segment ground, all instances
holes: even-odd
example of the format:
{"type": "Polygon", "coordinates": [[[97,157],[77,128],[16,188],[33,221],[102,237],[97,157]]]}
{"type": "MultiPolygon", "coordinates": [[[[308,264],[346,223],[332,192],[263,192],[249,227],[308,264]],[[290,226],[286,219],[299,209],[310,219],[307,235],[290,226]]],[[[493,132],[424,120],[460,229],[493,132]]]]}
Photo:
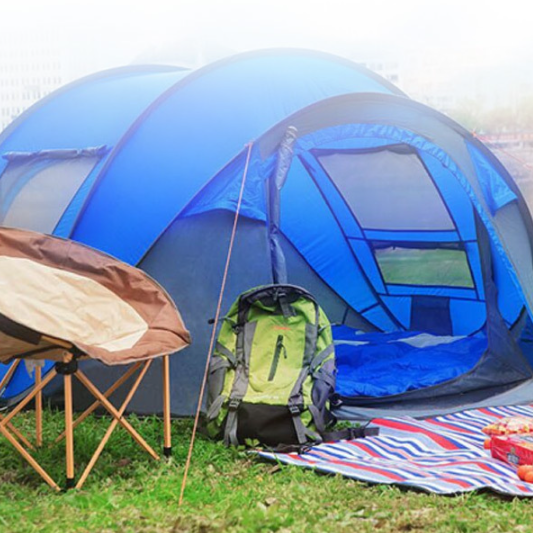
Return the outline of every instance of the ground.
{"type": "MultiPolygon", "coordinates": [[[[117,429],[84,488],[58,494],[50,490],[4,439],[0,437],[0,533],[56,533],[65,531],[89,533],[234,532],[322,533],[428,531],[433,532],[504,532],[531,531],[533,502],[528,500],[506,499],[489,494],[472,494],[455,497],[434,496],[385,486],[372,486],[335,476],[320,475],[310,471],[258,461],[242,451],[224,448],[221,444],[197,438],[183,507],[178,507],[179,492],[191,429],[191,422],[175,422],[172,427],[175,444],[173,459],[156,463],[141,451],[121,428],[117,429]]],[[[76,467],[79,473],[110,422],[105,418],[90,418],[76,430],[76,467]]],[[[55,479],[59,479],[63,466],[63,447],[45,447],[37,455],[55,479]]],[[[161,448],[161,424],[154,418],[139,420],[134,418],[132,422],[152,446],[161,448]]],[[[45,414],[45,440],[50,441],[62,428],[62,413],[47,410],[45,414]]],[[[18,426],[31,432],[33,414],[27,411],[18,426]]]]}

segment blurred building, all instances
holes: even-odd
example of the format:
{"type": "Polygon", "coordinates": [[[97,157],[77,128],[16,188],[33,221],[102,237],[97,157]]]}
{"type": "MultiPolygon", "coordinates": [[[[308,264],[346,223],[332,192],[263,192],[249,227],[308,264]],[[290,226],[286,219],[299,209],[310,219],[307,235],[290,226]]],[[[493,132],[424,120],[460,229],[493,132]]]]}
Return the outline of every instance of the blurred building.
{"type": "Polygon", "coordinates": [[[27,108],[40,99],[64,84],[65,80],[65,66],[62,49],[57,39],[50,33],[29,33],[18,37],[12,34],[0,33],[0,130],[4,129],[9,123],[27,108]]]}
{"type": "Polygon", "coordinates": [[[516,111],[533,92],[533,71],[523,66],[527,64],[521,56],[506,58],[505,64],[501,64],[494,58],[488,57],[482,47],[443,54],[431,49],[414,49],[368,48],[363,46],[358,50],[345,53],[347,57],[363,65],[395,84],[413,99],[443,112],[452,114],[462,107],[468,107],[486,111],[498,108],[503,108],[516,111]]]}

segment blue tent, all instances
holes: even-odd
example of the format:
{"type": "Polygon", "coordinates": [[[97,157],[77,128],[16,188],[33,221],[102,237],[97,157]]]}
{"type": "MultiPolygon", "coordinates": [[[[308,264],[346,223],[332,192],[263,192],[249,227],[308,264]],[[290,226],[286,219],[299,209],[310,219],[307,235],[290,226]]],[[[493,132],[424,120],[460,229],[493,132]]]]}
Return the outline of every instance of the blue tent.
{"type": "MultiPolygon", "coordinates": [[[[111,148],[119,141],[142,111],[156,98],[185,75],[187,71],[175,67],[141,66],[122,68],[87,77],[55,92],[37,103],[24,113],[0,134],[1,224],[54,233],[59,221],[76,215],[75,207],[69,207],[75,197],[86,194],[110,154],[111,148]],[[62,172],[63,182],[58,172],[62,172]]],[[[3,400],[15,401],[33,384],[33,378],[22,364],[0,395],[3,400]]],[[[0,379],[8,370],[0,367],[0,379]]]]}
{"type": "MultiPolygon", "coordinates": [[[[327,55],[300,51],[268,51],[237,56],[192,72],[157,68],[121,69],[83,80],[50,96],[26,113],[0,137],[2,222],[71,237],[143,268],[163,285],[175,299],[193,336],[193,347],[172,360],[173,412],[179,416],[193,413],[205,361],[209,332],[208,319],[213,316],[246,160],[250,159],[224,307],[246,288],[276,280],[304,286],[316,295],[335,326],[339,369],[339,415],[349,418],[395,411],[422,414],[473,405],[530,400],[533,396],[529,339],[533,302],[532,221],[523,199],[505,169],[479,141],[445,116],[410,100],[384,80],[347,61],[327,55]]],[[[132,409],[142,413],[160,412],[159,395],[153,393],[156,375],[137,396],[132,409]]],[[[86,369],[105,386],[114,372],[99,373],[95,365],[86,369]]]]}

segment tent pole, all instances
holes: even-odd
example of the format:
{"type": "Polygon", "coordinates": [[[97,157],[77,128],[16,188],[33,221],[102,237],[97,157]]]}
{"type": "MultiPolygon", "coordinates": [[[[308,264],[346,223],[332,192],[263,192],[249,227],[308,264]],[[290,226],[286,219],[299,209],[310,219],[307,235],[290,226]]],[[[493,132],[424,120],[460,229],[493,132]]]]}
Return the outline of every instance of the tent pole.
{"type": "Polygon", "coordinates": [[[280,226],[280,202],[281,190],[286,180],[291,165],[293,154],[293,146],[297,136],[297,130],[293,126],[289,126],[279,146],[277,154],[276,166],[273,174],[269,179],[267,196],[267,217],[269,244],[272,269],[272,275],[273,283],[277,284],[282,283],[287,283],[287,273],[285,257],[279,240],[280,226]]]}
{"type": "Polygon", "coordinates": [[[171,417],[170,394],[170,364],[169,355],[165,355],[162,362],[163,368],[163,411],[164,433],[164,444],[163,453],[165,457],[170,457],[172,453],[171,436],[171,417]]]}
{"type": "MultiPolygon", "coordinates": [[[[234,219],[224,270],[221,283],[215,316],[211,333],[210,342],[207,354],[203,377],[201,384],[189,447],[185,464],[178,503],[178,508],[182,505],[190,467],[196,434],[198,426],[203,399],[206,386],[210,363],[215,343],[215,339],[217,330],[217,324],[219,320],[229,269],[237,228],[248,172],[251,155],[254,143],[250,142],[247,146],[247,153],[234,219]]],[[[177,529],[177,521],[174,528],[177,529]]]]}

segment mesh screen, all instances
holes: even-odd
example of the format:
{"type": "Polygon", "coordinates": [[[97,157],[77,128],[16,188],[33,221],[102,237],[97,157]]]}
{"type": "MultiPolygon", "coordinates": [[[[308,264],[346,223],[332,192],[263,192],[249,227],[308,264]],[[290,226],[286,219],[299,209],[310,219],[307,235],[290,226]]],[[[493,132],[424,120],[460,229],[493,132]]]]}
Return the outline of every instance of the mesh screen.
{"type": "Polygon", "coordinates": [[[338,152],[318,156],[318,160],[339,189],[362,227],[368,229],[393,230],[454,230],[454,225],[434,184],[417,155],[411,152],[400,152],[388,150],[381,150],[372,152],[338,152]]]}
{"type": "Polygon", "coordinates": [[[42,158],[31,158],[25,161],[13,161],[8,164],[0,179],[0,224],[47,233],[52,233],[59,220],[78,189],[100,159],[98,156],[66,159],[42,158]]]}

